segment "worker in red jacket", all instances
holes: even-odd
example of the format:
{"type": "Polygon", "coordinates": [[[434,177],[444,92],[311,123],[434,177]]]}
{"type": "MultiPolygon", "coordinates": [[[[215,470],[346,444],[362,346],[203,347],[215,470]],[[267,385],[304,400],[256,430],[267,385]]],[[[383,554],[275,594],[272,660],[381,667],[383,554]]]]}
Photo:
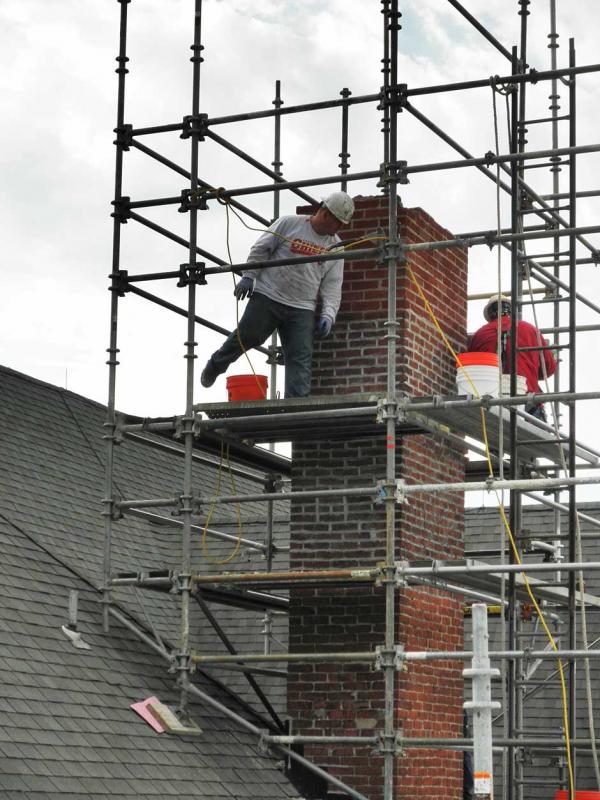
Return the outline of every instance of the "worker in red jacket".
{"type": "MultiPolygon", "coordinates": [[[[501,319],[501,331],[500,354],[504,373],[511,373],[510,349],[511,351],[510,335],[512,306],[509,297],[495,295],[490,298],[483,311],[487,323],[471,336],[468,345],[468,350],[478,352],[497,352],[498,342],[498,319],[501,319]]],[[[538,381],[555,374],[557,363],[550,349],[532,349],[523,351],[517,350],[516,359],[517,363],[516,374],[526,377],[527,391],[538,395],[541,391],[538,381]]],[[[523,320],[517,320],[517,348],[532,348],[547,347],[548,343],[535,326],[523,320]]],[[[545,421],[546,417],[542,403],[524,407],[527,412],[545,421]]]]}

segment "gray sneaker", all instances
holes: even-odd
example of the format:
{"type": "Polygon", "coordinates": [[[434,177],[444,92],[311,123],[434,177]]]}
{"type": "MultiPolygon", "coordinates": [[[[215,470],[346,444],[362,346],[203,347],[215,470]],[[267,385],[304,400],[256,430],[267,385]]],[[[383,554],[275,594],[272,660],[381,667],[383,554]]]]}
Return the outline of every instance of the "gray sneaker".
{"type": "Polygon", "coordinates": [[[203,387],[208,388],[212,386],[215,383],[216,379],[220,373],[218,373],[211,359],[209,359],[206,364],[201,374],[200,382],[203,387]]]}

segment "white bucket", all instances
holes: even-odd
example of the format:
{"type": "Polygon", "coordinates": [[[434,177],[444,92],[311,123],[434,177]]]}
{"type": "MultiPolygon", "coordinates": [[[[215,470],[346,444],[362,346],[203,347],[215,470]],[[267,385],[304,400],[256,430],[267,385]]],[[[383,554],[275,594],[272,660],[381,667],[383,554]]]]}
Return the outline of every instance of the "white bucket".
{"type": "Polygon", "coordinates": [[[496,398],[499,394],[498,367],[486,365],[470,365],[466,367],[457,367],[457,393],[460,395],[474,395],[473,383],[479,395],[490,395],[496,398]]]}
{"type": "MultiPolygon", "coordinates": [[[[527,394],[527,388],[526,377],[517,374],[517,379],[516,394],[519,395],[527,394]]],[[[510,395],[510,386],[511,376],[507,374],[502,374],[502,391],[503,395],[510,395]]]]}

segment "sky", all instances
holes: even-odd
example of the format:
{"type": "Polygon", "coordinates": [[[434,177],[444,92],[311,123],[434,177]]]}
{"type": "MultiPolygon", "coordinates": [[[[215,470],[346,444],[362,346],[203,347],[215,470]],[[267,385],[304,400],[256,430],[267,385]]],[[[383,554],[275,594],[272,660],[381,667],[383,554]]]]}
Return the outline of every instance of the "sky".
{"type": "MultiPolygon", "coordinates": [[[[107,401],[106,351],[109,333],[108,275],[111,270],[114,171],[119,3],[114,0],[0,0],[0,82],[3,100],[0,200],[2,229],[1,364],[102,402],[107,401]]],[[[377,92],[381,83],[382,16],[376,0],[261,0],[204,0],[202,28],[201,110],[214,116],[271,108],[277,78],[286,105],[334,99],[345,86],[355,95],[377,92]]],[[[190,112],[193,0],[134,0],[129,5],[128,67],[125,120],[137,127],[176,122],[190,112]]],[[[185,320],[129,294],[120,304],[117,406],[126,412],[147,416],[181,414],[185,399],[185,320]]],[[[404,0],[399,38],[399,80],[410,88],[510,74],[507,60],[444,0],[404,0]]],[[[493,183],[472,169],[416,174],[400,192],[404,206],[421,206],[454,233],[496,228],[496,195],[493,183]]],[[[283,175],[290,180],[337,173],[340,147],[340,111],[332,110],[282,118],[283,175]]],[[[414,105],[475,156],[495,149],[492,92],[489,88],[415,98],[414,105]]],[[[594,0],[557,0],[558,65],[567,65],[569,37],[575,37],[578,64],[597,63],[600,5],[594,0]]],[[[177,269],[187,256],[184,249],[131,222],[122,227],[121,267],[135,273],[177,269]]],[[[135,199],[177,195],[184,186],[177,174],[133,150],[125,154],[124,193],[135,199]]],[[[383,161],[379,113],[373,105],[350,109],[350,170],[373,170],[383,161]]],[[[269,180],[210,141],[201,145],[200,174],[213,185],[233,188],[269,180]]],[[[399,157],[413,165],[457,158],[454,152],[405,112],[399,119],[399,157]]],[[[518,0],[463,0],[466,7],[509,49],[519,38],[518,0]]],[[[267,165],[273,160],[273,121],[269,119],[219,126],[217,132],[267,165]]],[[[229,329],[235,324],[231,274],[213,278],[199,295],[197,313],[229,329]]],[[[600,76],[592,74],[578,78],[578,144],[597,143],[600,76]]],[[[549,68],[550,0],[531,0],[528,63],[540,70],[549,68]]],[[[480,247],[470,249],[470,293],[497,290],[498,251],[480,247]]],[[[226,259],[226,222],[223,210],[213,206],[199,218],[199,241],[203,248],[226,259]]],[[[596,390],[597,332],[578,336],[578,390],[596,390]]],[[[190,145],[172,133],[143,138],[145,143],[187,168],[190,145]]],[[[600,154],[578,158],[577,185],[582,190],[600,187],[600,154]]],[[[229,238],[233,260],[241,263],[257,235],[232,218],[229,238]]],[[[188,218],[171,207],[143,211],[145,215],[186,238],[188,218]]],[[[600,449],[600,435],[595,424],[595,403],[580,404],[578,431],[587,443],[600,449]]],[[[529,119],[548,116],[549,84],[541,82],[527,90],[529,119]]],[[[600,297],[597,266],[578,267],[578,289],[591,299],[600,297]]],[[[143,288],[184,307],[185,294],[171,283],[153,282],[143,288]]],[[[580,202],[577,223],[590,226],[599,220],[600,198],[580,202]]],[[[531,125],[528,148],[541,149],[551,146],[550,125],[531,125]]],[[[221,342],[221,336],[199,328],[199,366],[221,342]]],[[[526,176],[540,194],[552,191],[548,169],[533,169],[526,176]]],[[[250,197],[245,202],[265,217],[273,217],[272,196],[250,197]]],[[[195,402],[226,399],[224,378],[198,395],[195,402]]],[[[500,151],[507,152],[505,100],[498,96],[500,151]]],[[[469,330],[481,325],[482,300],[470,303],[469,330]]],[[[351,184],[352,194],[376,193],[374,181],[351,184]]],[[[281,196],[281,213],[293,213],[297,199],[288,193],[281,196]]],[[[595,313],[579,306],[580,324],[598,323],[595,313]]],[[[539,306],[539,326],[550,325],[550,306],[539,306]]],[[[501,198],[502,225],[509,225],[510,206],[501,198]]],[[[508,255],[502,255],[503,288],[507,288],[508,255]]],[[[567,123],[561,122],[559,144],[567,145],[567,123]]],[[[566,86],[559,86],[561,109],[566,110],[566,86]]],[[[568,189],[568,172],[561,172],[561,190],[568,189]]],[[[600,235],[587,238],[600,247],[600,235]]],[[[532,241],[527,252],[540,253],[532,241]]]]}

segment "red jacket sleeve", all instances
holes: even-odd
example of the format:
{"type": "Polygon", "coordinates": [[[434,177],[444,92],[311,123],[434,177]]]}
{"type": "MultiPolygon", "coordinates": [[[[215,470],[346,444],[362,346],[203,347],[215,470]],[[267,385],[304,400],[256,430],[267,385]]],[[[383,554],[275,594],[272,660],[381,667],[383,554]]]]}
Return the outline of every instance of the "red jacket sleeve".
{"type": "MultiPolygon", "coordinates": [[[[557,363],[555,359],[551,350],[543,350],[543,360],[545,365],[546,373],[548,377],[552,376],[556,372],[557,363]]],[[[544,376],[542,368],[542,363],[540,358],[539,378],[543,378],[544,376]]],[[[547,345],[548,343],[544,337],[542,337],[542,344],[547,345]]]]}

